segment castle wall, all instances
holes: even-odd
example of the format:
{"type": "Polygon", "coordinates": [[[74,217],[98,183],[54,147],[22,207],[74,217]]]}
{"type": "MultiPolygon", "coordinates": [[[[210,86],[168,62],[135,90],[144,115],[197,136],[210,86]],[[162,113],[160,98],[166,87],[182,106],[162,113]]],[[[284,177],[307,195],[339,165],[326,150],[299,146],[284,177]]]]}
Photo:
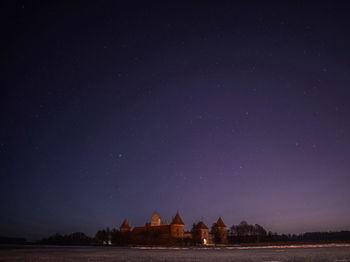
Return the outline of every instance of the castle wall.
{"type": "Polygon", "coordinates": [[[134,243],[143,244],[167,244],[176,243],[176,238],[184,238],[184,224],[181,218],[177,212],[176,216],[173,219],[172,224],[166,223],[160,226],[160,219],[159,215],[155,212],[151,219],[151,223],[146,223],[145,226],[139,227],[134,227],[131,233],[131,237],[134,243]]]}
{"type": "Polygon", "coordinates": [[[183,238],[184,236],[184,225],[178,224],[171,224],[170,227],[170,236],[176,238],[183,238]]]}

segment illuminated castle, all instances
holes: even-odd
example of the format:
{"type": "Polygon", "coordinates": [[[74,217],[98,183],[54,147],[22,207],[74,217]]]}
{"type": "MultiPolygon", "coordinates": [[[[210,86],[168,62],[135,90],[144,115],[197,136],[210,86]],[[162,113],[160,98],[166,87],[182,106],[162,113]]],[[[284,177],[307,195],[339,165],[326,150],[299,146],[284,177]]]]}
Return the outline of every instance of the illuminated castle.
{"type": "Polygon", "coordinates": [[[192,232],[184,232],[184,223],[177,211],[176,215],[172,219],[171,224],[165,221],[162,223],[159,215],[156,211],[151,218],[151,222],[147,222],[144,226],[133,227],[132,231],[129,221],[125,219],[120,227],[120,232],[130,234],[130,235],[134,241],[140,244],[150,243],[155,244],[170,244],[182,239],[192,239],[196,243],[200,243],[205,245],[213,243],[218,244],[227,244],[226,230],[226,226],[220,217],[214,225],[213,232],[209,233],[208,227],[201,221],[199,222],[193,227],[192,232]]]}

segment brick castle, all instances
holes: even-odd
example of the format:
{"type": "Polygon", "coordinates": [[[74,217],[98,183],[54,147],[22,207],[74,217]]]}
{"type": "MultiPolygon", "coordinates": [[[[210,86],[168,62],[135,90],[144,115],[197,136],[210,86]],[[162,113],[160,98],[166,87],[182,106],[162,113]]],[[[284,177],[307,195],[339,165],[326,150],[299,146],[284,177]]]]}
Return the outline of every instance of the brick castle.
{"type": "Polygon", "coordinates": [[[150,222],[148,222],[143,226],[134,227],[131,231],[131,226],[128,220],[126,218],[120,227],[120,232],[122,233],[129,234],[132,239],[137,243],[142,244],[172,244],[177,242],[175,241],[184,241],[189,240],[193,242],[206,245],[211,244],[227,244],[227,237],[226,226],[220,216],[214,226],[213,224],[212,232],[209,232],[208,227],[201,221],[194,225],[191,232],[184,232],[184,223],[177,211],[176,215],[172,219],[171,224],[166,221],[162,223],[159,215],[156,211],[152,216],[150,222]]]}

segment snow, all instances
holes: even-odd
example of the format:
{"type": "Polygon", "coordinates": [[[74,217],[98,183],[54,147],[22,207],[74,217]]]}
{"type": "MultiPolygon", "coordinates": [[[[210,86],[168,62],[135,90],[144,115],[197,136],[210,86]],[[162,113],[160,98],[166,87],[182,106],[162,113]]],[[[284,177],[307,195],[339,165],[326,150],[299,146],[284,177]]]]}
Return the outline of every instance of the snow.
{"type": "Polygon", "coordinates": [[[130,248],[108,247],[73,247],[51,246],[16,246],[8,247],[0,246],[0,262],[6,261],[17,262],[21,261],[28,262],[64,262],[62,261],[73,262],[87,261],[94,262],[110,262],[129,261],[133,262],[148,261],[166,261],[170,262],[177,261],[191,262],[196,261],[218,261],[255,262],[288,262],[286,261],[301,262],[307,261],[312,262],[324,261],[341,262],[350,262],[350,244],[328,244],[326,245],[300,245],[278,246],[242,247],[238,246],[197,248],[188,247],[184,248],[178,247],[171,248],[165,247],[134,247],[130,248]]]}

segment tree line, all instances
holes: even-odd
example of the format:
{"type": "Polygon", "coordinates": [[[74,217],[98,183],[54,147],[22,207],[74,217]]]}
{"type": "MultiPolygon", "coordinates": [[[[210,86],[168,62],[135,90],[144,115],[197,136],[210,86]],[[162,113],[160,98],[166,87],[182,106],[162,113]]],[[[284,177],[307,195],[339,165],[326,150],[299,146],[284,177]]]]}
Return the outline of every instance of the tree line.
{"type": "Polygon", "coordinates": [[[266,242],[264,243],[289,242],[315,242],[346,241],[350,241],[350,231],[328,232],[309,232],[301,234],[282,234],[274,233],[270,231],[266,231],[263,227],[257,224],[253,225],[249,224],[245,221],[242,221],[240,224],[231,226],[227,232],[228,241],[230,244],[253,243],[259,243],[266,242]]]}
{"type": "Polygon", "coordinates": [[[94,243],[94,239],[88,236],[81,232],[74,232],[74,233],[66,235],[62,235],[58,233],[55,234],[46,238],[44,238],[38,241],[37,244],[58,245],[91,245],[94,243]]]}
{"type": "MultiPolygon", "coordinates": [[[[295,235],[297,234],[279,234],[268,231],[258,224],[252,225],[243,220],[240,224],[231,226],[227,231],[227,236],[228,244],[259,243],[294,242],[311,242],[350,241],[350,231],[328,232],[311,232],[295,235]]],[[[151,244],[156,243],[160,235],[155,232],[145,232],[142,236],[142,240],[133,238],[132,232],[121,232],[115,228],[112,229],[106,228],[97,231],[94,237],[90,237],[81,232],[77,232],[67,235],[55,234],[47,238],[45,238],[37,242],[39,244],[70,245],[107,245],[124,246],[142,244],[151,244]]],[[[170,239],[168,244],[173,245],[182,245],[184,246],[197,245],[200,243],[194,238],[184,238],[182,239],[170,239]]],[[[213,235],[214,243],[217,239],[217,235],[213,224],[210,231],[213,235]]],[[[195,228],[193,225],[191,232],[194,233],[195,228]]]]}

